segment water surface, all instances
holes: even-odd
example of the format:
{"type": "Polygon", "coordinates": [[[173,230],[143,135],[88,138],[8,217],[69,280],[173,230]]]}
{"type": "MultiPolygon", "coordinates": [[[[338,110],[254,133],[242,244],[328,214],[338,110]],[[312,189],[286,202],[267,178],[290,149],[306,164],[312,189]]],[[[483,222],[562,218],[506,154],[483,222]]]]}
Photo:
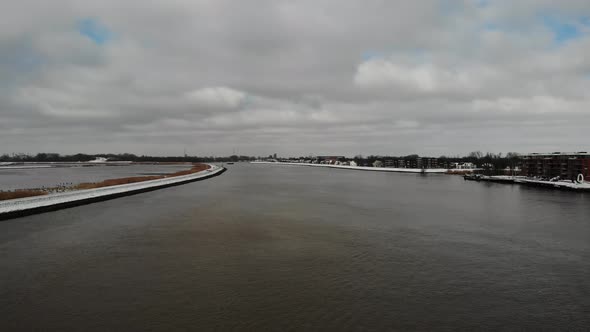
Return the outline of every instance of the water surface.
{"type": "Polygon", "coordinates": [[[290,166],[235,164],[224,174],[209,180],[65,210],[0,222],[0,330],[126,330],[364,330],[583,329],[590,325],[590,198],[587,194],[535,189],[511,185],[466,182],[457,176],[384,173],[290,166]]]}

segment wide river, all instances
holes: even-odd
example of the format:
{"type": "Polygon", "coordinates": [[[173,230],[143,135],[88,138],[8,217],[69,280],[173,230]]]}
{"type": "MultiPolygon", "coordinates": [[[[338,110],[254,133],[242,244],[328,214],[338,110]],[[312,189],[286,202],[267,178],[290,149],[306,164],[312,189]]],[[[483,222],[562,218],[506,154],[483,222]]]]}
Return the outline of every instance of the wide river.
{"type": "Polygon", "coordinates": [[[235,164],[223,175],[204,181],[59,211],[0,222],[0,331],[25,330],[83,331],[256,330],[499,330],[581,330],[590,327],[590,195],[509,185],[468,182],[457,176],[384,173],[290,166],[235,164]]]}

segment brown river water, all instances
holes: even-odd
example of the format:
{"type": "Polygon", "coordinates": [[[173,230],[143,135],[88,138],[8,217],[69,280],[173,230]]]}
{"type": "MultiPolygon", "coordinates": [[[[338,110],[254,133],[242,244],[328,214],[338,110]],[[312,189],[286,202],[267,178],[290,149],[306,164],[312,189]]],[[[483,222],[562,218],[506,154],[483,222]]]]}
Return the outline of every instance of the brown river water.
{"type": "Polygon", "coordinates": [[[383,173],[291,166],[234,164],[222,175],[208,180],[64,210],[0,222],[0,331],[78,331],[263,330],[286,331],[492,330],[581,330],[590,328],[590,195],[500,184],[468,182],[457,176],[383,173]]]}

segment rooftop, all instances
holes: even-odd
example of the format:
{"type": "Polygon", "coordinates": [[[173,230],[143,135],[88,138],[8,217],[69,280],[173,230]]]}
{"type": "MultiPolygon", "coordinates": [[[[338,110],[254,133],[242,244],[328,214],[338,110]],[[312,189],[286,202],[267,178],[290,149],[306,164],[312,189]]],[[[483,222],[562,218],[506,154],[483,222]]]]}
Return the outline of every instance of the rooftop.
{"type": "Polygon", "coordinates": [[[586,152],[587,151],[584,151],[580,152],[563,152],[543,153],[532,153],[523,155],[523,157],[533,157],[554,156],[590,156],[590,153],[586,152]]]}

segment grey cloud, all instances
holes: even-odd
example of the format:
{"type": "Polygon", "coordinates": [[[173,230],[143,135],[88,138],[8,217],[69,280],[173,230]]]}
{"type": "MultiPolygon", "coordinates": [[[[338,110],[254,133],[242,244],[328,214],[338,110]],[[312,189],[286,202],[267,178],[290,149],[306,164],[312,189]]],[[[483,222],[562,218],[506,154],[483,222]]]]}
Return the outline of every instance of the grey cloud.
{"type": "Polygon", "coordinates": [[[590,12],[588,1],[490,1],[487,7],[478,7],[472,0],[457,1],[452,8],[445,8],[445,2],[436,0],[420,1],[282,1],[178,0],[150,3],[137,0],[72,1],[56,0],[51,5],[23,0],[0,12],[3,28],[0,34],[0,153],[17,151],[98,152],[129,152],[151,154],[179,154],[178,145],[189,145],[198,154],[227,154],[235,148],[246,154],[265,155],[276,152],[284,154],[330,153],[455,154],[476,150],[505,151],[582,150],[590,102],[590,36],[586,35],[555,46],[553,33],[539,21],[539,14],[550,10],[566,21],[590,12]],[[114,38],[99,46],[75,30],[77,20],[94,17],[113,32],[114,38]]]}

